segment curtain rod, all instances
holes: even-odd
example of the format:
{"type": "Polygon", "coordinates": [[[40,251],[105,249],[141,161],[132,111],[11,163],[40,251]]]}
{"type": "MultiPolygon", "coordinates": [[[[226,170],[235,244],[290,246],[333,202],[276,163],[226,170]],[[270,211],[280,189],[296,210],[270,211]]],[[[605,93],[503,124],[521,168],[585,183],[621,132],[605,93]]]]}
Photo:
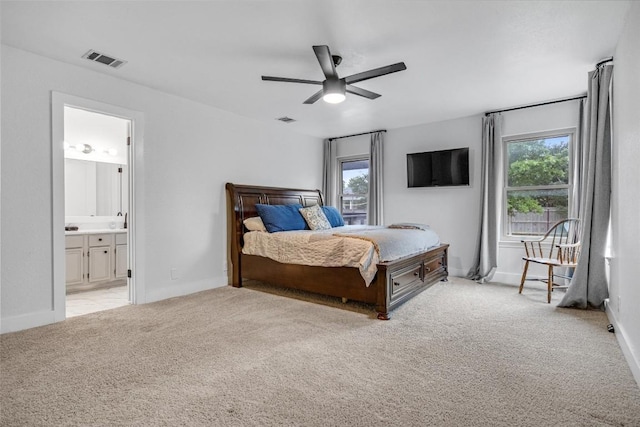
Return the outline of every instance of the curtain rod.
{"type": "Polygon", "coordinates": [[[610,57],[602,60],[596,64],[595,68],[597,68],[602,65],[607,63],[608,62],[612,62],[613,60],[613,56],[610,57]]]}
{"type": "Polygon", "coordinates": [[[527,105],[523,106],[504,109],[487,112],[486,111],[485,116],[487,116],[494,113],[498,113],[517,110],[547,105],[558,103],[571,101],[576,100],[583,99],[587,97],[587,95],[580,96],[551,101],[544,102],[540,103],[527,105]]]}
{"type": "Polygon", "coordinates": [[[378,132],[386,132],[386,130],[385,129],[381,129],[379,130],[373,131],[360,133],[356,134],[349,135],[336,137],[330,138],[327,139],[331,140],[340,139],[345,138],[358,136],[375,133],[378,132]]]}
{"type": "MultiPolygon", "coordinates": [[[[504,109],[487,112],[486,111],[485,116],[493,113],[497,113],[522,109],[540,106],[569,101],[587,98],[587,95],[583,95],[581,96],[575,97],[546,102],[518,107],[504,109]]],[[[600,66],[613,61],[613,55],[596,63],[595,68],[597,68],[600,66]]]]}

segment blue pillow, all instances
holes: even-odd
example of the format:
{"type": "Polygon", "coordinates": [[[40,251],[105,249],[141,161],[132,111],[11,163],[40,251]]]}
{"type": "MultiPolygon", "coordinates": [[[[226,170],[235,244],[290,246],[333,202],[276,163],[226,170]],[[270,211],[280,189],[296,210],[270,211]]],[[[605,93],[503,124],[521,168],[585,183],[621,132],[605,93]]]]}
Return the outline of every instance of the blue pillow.
{"type": "Polygon", "coordinates": [[[321,206],[324,213],[332,227],[345,226],[344,220],[342,216],[339,211],[335,207],[331,206],[321,206]]]}
{"type": "Polygon", "coordinates": [[[307,223],[298,210],[303,206],[299,204],[287,205],[278,205],[256,204],[255,206],[258,214],[261,218],[268,232],[272,233],[274,232],[294,230],[303,230],[307,228],[307,223]]]}

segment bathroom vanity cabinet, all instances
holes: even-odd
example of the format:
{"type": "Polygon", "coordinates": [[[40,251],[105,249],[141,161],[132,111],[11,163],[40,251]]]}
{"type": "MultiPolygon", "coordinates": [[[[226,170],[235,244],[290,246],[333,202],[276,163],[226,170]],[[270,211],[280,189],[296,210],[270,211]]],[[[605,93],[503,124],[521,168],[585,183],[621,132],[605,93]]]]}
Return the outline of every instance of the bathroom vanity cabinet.
{"type": "Polygon", "coordinates": [[[66,289],[68,293],[126,284],[127,270],[127,235],[125,230],[116,232],[100,230],[95,231],[66,232],[65,240],[66,264],[66,289]]]}

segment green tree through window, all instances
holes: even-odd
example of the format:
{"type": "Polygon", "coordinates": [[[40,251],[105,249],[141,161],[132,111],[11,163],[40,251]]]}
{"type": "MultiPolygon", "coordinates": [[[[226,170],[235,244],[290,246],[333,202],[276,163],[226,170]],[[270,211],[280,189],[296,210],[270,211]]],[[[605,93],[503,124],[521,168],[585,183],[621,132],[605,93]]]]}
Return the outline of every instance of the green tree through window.
{"type": "Polygon", "coordinates": [[[569,149],[570,135],[560,135],[546,138],[526,139],[508,141],[506,145],[507,151],[506,208],[509,224],[508,234],[540,234],[559,217],[566,218],[568,210],[568,190],[570,182],[569,167],[569,149]]]}
{"type": "Polygon", "coordinates": [[[346,186],[350,188],[354,194],[367,194],[369,186],[368,179],[368,174],[364,174],[354,177],[350,178],[346,186]]]}

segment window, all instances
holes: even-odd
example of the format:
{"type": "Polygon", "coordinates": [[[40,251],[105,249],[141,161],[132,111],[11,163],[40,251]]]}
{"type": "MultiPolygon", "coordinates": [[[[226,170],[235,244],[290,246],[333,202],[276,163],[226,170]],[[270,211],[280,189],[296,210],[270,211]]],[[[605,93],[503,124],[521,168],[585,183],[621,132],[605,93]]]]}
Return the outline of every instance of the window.
{"type": "Polygon", "coordinates": [[[568,132],[542,135],[529,135],[521,137],[505,139],[505,170],[504,209],[503,213],[505,234],[509,236],[542,235],[557,221],[568,217],[571,182],[569,152],[573,134],[568,132]]]}
{"type": "Polygon", "coordinates": [[[367,216],[369,181],[369,158],[360,158],[338,159],[339,164],[340,184],[338,195],[340,203],[340,209],[346,224],[367,224],[367,216]]]}

